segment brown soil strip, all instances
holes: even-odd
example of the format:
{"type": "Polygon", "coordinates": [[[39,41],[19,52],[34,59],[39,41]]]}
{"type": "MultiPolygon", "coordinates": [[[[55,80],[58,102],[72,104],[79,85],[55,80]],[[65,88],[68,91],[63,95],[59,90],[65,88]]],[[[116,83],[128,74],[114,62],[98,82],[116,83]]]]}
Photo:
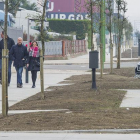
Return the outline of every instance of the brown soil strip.
{"type": "MultiPolygon", "coordinates": [[[[18,114],[9,116],[4,118],[0,115],[0,130],[15,130],[19,131],[42,130],[77,130],[100,129],[133,129],[140,128],[140,109],[131,109],[127,110],[126,108],[119,108],[121,102],[126,92],[116,89],[140,89],[140,79],[134,79],[134,68],[119,69],[121,70],[116,69],[112,70],[114,71],[112,75],[108,74],[104,76],[102,80],[98,74],[97,77],[97,90],[91,90],[91,75],[73,76],[66,80],[70,80],[69,83],[76,83],[73,85],[69,85],[61,87],[50,87],[50,89],[55,89],[52,91],[47,91],[45,94],[46,97],[44,101],[40,99],[41,95],[39,93],[11,107],[10,106],[10,110],[36,110],[59,109],[68,109],[72,112],[67,113],[65,112],[43,112],[24,114],[18,114]]],[[[103,71],[109,74],[109,68],[103,71]]]]}

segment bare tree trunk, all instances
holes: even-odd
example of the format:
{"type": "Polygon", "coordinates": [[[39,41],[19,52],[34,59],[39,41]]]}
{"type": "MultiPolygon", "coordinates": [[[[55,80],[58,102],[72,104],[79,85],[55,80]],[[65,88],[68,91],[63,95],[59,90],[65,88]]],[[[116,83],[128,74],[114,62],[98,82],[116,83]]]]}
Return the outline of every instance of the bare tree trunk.
{"type": "Polygon", "coordinates": [[[44,0],[43,10],[41,22],[41,42],[42,44],[43,56],[45,52],[45,48],[44,43],[45,45],[44,40],[44,26],[45,16],[46,6],[47,0],[44,0]]]}
{"type": "MultiPolygon", "coordinates": [[[[102,37],[102,31],[103,21],[101,20],[100,26],[99,30],[100,29],[99,33],[100,31],[100,78],[103,78],[103,50],[102,37]]],[[[102,11],[102,7],[100,4],[100,19],[103,19],[102,18],[102,12],[101,9],[102,11]]]]}
{"type": "MultiPolygon", "coordinates": [[[[110,72],[112,75],[113,71],[113,45],[112,40],[111,38],[110,49],[110,72]]],[[[111,34],[110,33],[110,35],[111,35],[111,34]]]]}
{"type": "Polygon", "coordinates": [[[44,86],[44,79],[43,64],[43,59],[45,51],[45,47],[44,43],[45,45],[44,36],[44,26],[45,16],[46,6],[47,0],[44,0],[43,11],[41,21],[41,37],[42,49],[40,55],[41,59],[40,57],[40,70],[41,84],[41,99],[45,99],[44,86]]]}
{"type": "Polygon", "coordinates": [[[121,31],[120,26],[120,6],[121,2],[119,0],[118,2],[118,49],[117,62],[117,69],[120,69],[120,55],[121,41],[121,36],[120,38],[121,34],[120,31],[121,33],[120,29],[121,31]]]}
{"type": "Polygon", "coordinates": [[[119,38],[118,45],[118,50],[117,63],[117,69],[120,69],[120,59],[121,47],[121,43],[119,38]]]}
{"type": "Polygon", "coordinates": [[[112,36],[112,16],[110,16],[110,72],[112,75],[113,71],[113,49],[112,36]]]}
{"type": "Polygon", "coordinates": [[[94,33],[93,28],[93,5],[92,0],[90,2],[90,4],[91,8],[90,6],[91,10],[90,8],[91,14],[90,12],[91,16],[91,51],[94,51],[94,47],[93,38],[93,31],[94,33]]]}
{"type": "MultiPolygon", "coordinates": [[[[113,46],[111,46],[110,53],[110,58],[111,56],[110,61],[110,72],[112,75],[113,71],[113,46]]],[[[113,44],[112,43],[112,45],[113,45],[113,44]]]]}
{"type": "Polygon", "coordinates": [[[103,47],[101,42],[100,47],[100,77],[103,78],[103,47]]]}
{"type": "Polygon", "coordinates": [[[8,23],[7,23],[8,9],[8,0],[5,0],[5,17],[4,21],[5,19],[4,24],[4,49],[7,49],[7,27],[8,23]]]}

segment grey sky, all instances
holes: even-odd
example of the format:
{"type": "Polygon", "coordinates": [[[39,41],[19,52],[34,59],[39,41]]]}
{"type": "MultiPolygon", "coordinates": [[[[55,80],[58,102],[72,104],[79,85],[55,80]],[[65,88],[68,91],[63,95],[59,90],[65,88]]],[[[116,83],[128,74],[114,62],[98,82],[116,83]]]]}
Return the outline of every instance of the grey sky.
{"type": "Polygon", "coordinates": [[[128,4],[127,6],[128,10],[126,14],[126,15],[131,22],[134,27],[135,30],[136,28],[140,30],[140,0],[126,0],[128,4]]]}

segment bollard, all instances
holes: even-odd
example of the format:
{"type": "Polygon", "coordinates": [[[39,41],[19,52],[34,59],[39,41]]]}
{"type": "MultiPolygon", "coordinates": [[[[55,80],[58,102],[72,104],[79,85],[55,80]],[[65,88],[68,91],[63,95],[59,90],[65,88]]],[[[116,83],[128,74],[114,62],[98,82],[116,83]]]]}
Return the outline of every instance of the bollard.
{"type": "Polygon", "coordinates": [[[90,52],[89,53],[89,68],[93,69],[92,70],[92,89],[96,89],[95,90],[97,89],[96,84],[96,68],[98,68],[98,51],[92,51],[90,52]]]}
{"type": "Polygon", "coordinates": [[[97,89],[96,84],[96,69],[94,67],[92,70],[92,89],[97,89]]]}
{"type": "Polygon", "coordinates": [[[25,83],[29,83],[29,74],[27,66],[25,69],[25,83]]]}

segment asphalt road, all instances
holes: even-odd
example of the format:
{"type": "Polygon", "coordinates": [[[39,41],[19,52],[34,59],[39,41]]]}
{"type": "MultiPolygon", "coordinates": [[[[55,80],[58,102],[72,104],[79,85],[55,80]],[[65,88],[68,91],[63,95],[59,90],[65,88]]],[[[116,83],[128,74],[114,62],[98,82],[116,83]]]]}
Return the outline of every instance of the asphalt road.
{"type": "MultiPolygon", "coordinates": [[[[44,65],[45,70],[46,69],[61,70],[89,70],[89,65],[87,64],[85,65],[81,64],[79,65],[44,65]]],[[[137,65],[137,62],[122,62],[121,65],[122,68],[127,67],[125,68],[130,67],[134,67],[134,69],[137,65]]],[[[104,67],[106,68],[110,68],[110,64],[105,64],[104,67]]],[[[113,67],[116,68],[116,64],[113,64],[113,67]]]]}

